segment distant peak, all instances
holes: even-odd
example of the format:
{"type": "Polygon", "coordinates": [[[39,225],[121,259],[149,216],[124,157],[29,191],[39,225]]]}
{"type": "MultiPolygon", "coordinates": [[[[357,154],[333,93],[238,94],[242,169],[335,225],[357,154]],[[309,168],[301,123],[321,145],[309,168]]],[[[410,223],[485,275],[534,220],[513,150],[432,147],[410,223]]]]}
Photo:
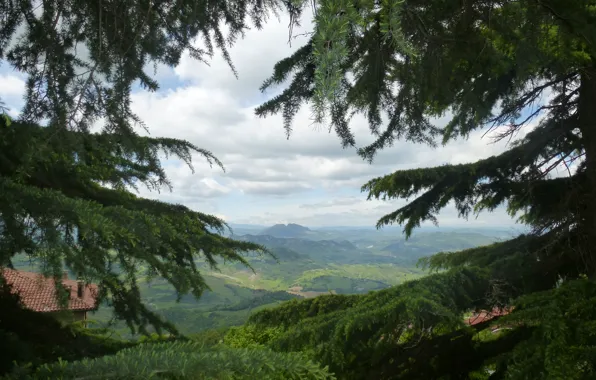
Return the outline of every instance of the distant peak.
{"type": "Polygon", "coordinates": [[[302,226],[298,224],[292,223],[288,223],[286,227],[293,228],[298,228],[311,231],[310,230],[308,227],[302,226]]]}
{"type": "Polygon", "coordinates": [[[293,223],[288,223],[287,225],[283,224],[277,224],[264,230],[259,233],[261,235],[270,235],[276,237],[297,237],[310,231],[310,229],[306,227],[293,223]]]}

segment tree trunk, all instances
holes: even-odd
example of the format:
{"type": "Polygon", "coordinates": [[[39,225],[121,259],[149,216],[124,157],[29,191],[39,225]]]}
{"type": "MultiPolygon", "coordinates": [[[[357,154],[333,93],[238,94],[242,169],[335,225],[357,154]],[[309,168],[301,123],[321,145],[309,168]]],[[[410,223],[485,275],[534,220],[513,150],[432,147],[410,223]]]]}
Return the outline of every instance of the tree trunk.
{"type": "Polygon", "coordinates": [[[581,132],[583,145],[585,154],[586,172],[587,181],[585,195],[585,201],[581,216],[582,224],[582,252],[580,252],[589,268],[590,275],[596,272],[596,253],[594,248],[596,247],[596,60],[593,59],[590,67],[585,69],[582,73],[579,94],[579,128],[581,132]]]}

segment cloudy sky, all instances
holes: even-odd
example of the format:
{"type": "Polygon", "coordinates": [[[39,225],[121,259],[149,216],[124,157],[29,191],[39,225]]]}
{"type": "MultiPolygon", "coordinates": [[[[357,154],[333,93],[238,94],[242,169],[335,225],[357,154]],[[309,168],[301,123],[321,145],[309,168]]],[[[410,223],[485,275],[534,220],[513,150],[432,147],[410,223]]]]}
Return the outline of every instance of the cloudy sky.
{"type": "MultiPolygon", "coordinates": [[[[295,222],[309,226],[373,226],[379,217],[399,207],[403,202],[366,201],[366,194],[360,193],[360,186],[372,178],[400,169],[432,166],[450,163],[464,163],[497,154],[505,148],[504,144],[493,144],[489,138],[481,138],[481,131],[464,140],[437,149],[406,143],[399,143],[381,153],[371,165],[359,158],[353,149],[342,149],[337,136],[312,125],[309,107],[304,107],[295,120],[293,136],[287,141],[280,116],[258,119],[253,109],[275,93],[260,94],[258,87],[270,74],[274,64],[304,43],[304,38],[295,38],[291,47],[288,43],[288,20],[271,18],[263,30],[251,30],[230,52],[239,74],[237,80],[221,57],[215,57],[209,66],[186,57],[176,69],[160,68],[157,74],[162,89],[156,93],[135,91],[133,109],[146,123],[152,135],[185,139],[213,152],[225,165],[226,173],[217,168],[211,168],[197,157],[194,175],[184,164],[173,161],[166,163],[167,171],[174,186],[173,192],[151,193],[142,189],[142,195],[186,205],[193,209],[217,215],[232,223],[267,224],[295,222]]],[[[449,208],[440,214],[439,223],[445,226],[506,226],[514,223],[502,209],[467,221],[458,219],[454,208],[449,208]]],[[[18,109],[22,99],[24,78],[11,71],[6,64],[0,67],[0,97],[14,110],[18,109]]],[[[370,141],[364,120],[355,118],[352,124],[360,144],[370,141]]],[[[303,29],[310,29],[309,23],[305,21],[303,29]]]]}

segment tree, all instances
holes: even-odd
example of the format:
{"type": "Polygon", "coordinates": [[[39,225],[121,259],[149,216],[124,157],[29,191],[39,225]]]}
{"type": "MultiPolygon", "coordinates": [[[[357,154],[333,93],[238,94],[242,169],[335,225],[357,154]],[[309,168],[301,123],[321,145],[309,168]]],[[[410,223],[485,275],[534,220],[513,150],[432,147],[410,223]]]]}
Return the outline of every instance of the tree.
{"type": "Polygon", "coordinates": [[[260,378],[268,380],[300,379],[317,380],[332,380],[336,378],[326,369],[298,354],[281,354],[266,350],[244,349],[231,349],[219,346],[206,347],[196,342],[170,342],[154,344],[143,344],[122,350],[115,355],[111,355],[91,360],[76,361],[71,363],[61,362],[43,366],[32,373],[26,369],[21,369],[5,379],[44,379],[61,378],[74,379],[82,377],[92,379],[143,379],[150,377],[185,379],[251,379],[260,378]]]}
{"type": "Polygon", "coordinates": [[[159,160],[163,154],[181,159],[190,166],[193,155],[198,155],[223,168],[222,163],[210,152],[185,141],[163,138],[140,137],[136,127],[145,125],[130,109],[130,92],[137,84],[153,92],[159,84],[146,72],[150,65],[176,66],[185,51],[197,60],[207,60],[218,48],[234,72],[227,50],[251,23],[258,29],[270,13],[285,9],[297,16],[301,9],[276,1],[161,1],[141,0],[119,1],[23,1],[1,0],[0,5],[0,60],[27,76],[25,104],[18,119],[0,118],[0,266],[10,266],[13,255],[24,252],[43,261],[45,273],[59,278],[64,264],[84,279],[99,282],[102,298],[112,305],[117,316],[125,320],[133,330],[145,331],[148,325],[175,331],[173,326],[158,318],[141,301],[138,282],[141,278],[163,277],[174,286],[179,295],[190,292],[198,297],[207,286],[194,261],[201,254],[213,266],[218,259],[245,262],[242,252],[264,250],[258,245],[227,239],[220,234],[226,226],[222,220],[185,207],[137,197],[132,191],[143,184],[153,190],[170,185],[159,160]],[[204,41],[205,49],[194,47],[195,38],[204,41]]]}
{"type": "Polygon", "coordinates": [[[10,293],[10,289],[3,287],[0,290],[0,303],[2,314],[0,321],[0,346],[4,353],[0,359],[0,377],[13,369],[15,363],[25,363],[29,366],[34,366],[53,361],[60,357],[64,360],[76,360],[85,357],[96,357],[115,353],[124,348],[132,346],[134,343],[119,340],[103,335],[104,331],[88,329],[62,325],[59,320],[49,317],[45,314],[21,308],[18,304],[20,300],[16,295],[10,293]]]}
{"type": "Polygon", "coordinates": [[[521,129],[526,134],[502,154],[467,164],[403,170],[370,181],[361,188],[370,198],[389,200],[402,198],[414,200],[380,219],[377,226],[401,223],[407,236],[424,221],[436,222],[439,211],[453,203],[462,217],[506,205],[512,217],[531,227],[531,232],[507,242],[460,252],[437,254],[422,263],[442,273],[377,294],[331,302],[334,297],[296,303],[254,315],[252,323],[266,327],[281,325],[288,329],[285,337],[273,339],[271,345],[280,349],[314,349],[328,363],[336,370],[354,374],[369,363],[379,371],[377,378],[416,378],[422,373],[431,374],[425,378],[469,378],[492,368],[492,378],[592,378],[596,372],[593,332],[596,255],[593,248],[596,235],[596,85],[596,1],[529,0],[461,1],[321,1],[317,8],[314,33],[307,44],[275,66],[273,75],[262,85],[263,90],[292,78],[284,92],[257,108],[256,113],[261,116],[282,112],[289,135],[293,117],[304,103],[311,102],[317,122],[328,122],[346,148],[358,146],[348,122],[355,112],[366,115],[375,142],[356,150],[361,157],[372,162],[376,153],[401,138],[415,143],[446,144],[480,129],[497,133],[497,139],[514,138],[521,129]],[[515,306],[513,313],[499,321],[515,328],[481,344],[477,341],[474,329],[464,326],[462,314],[472,309],[515,306]],[[455,346],[469,359],[450,366],[455,346]],[[303,315],[294,327],[287,326],[281,317],[303,315]],[[451,120],[444,126],[434,125],[433,118],[448,115],[451,120]],[[569,175],[555,176],[555,168],[565,167],[569,175]],[[328,300],[332,305],[322,309],[314,305],[328,300]],[[449,295],[436,299],[433,294],[449,295]]]}

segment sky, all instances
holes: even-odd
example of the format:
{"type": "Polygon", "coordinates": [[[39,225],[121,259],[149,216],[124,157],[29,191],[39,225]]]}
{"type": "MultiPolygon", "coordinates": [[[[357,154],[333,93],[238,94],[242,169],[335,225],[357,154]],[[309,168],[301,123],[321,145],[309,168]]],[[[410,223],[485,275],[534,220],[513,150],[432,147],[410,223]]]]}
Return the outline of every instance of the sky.
{"type": "MultiPolygon", "coordinates": [[[[278,223],[297,223],[311,227],[324,226],[373,226],[379,218],[403,205],[405,201],[366,201],[366,194],[360,192],[360,187],[370,179],[402,169],[471,162],[500,153],[506,148],[505,142],[495,143],[480,130],[469,137],[435,149],[422,145],[400,142],[380,153],[372,164],[362,160],[353,148],[343,149],[337,136],[323,128],[313,126],[310,108],[305,105],[294,120],[292,136],[287,140],[280,115],[263,118],[254,116],[254,108],[276,94],[279,89],[263,94],[259,91],[260,84],[271,74],[275,62],[289,55],[306,41],[304,37],[297,37],[288,45],[288,18],[271,18],[262,30],[252,30],[229,51],[239,75],[238,80],[219,54],[214,57],[209,66],[185,56],[177,68],[159,67],[156,75],[161,87],[159,91],[151,93],[138,89],[133,92],[133,109],[147,125],[151,136],[185,139],[214,153],[225,165],[225,173],[218,167],[211,168],[200,156],[194,160],[195,174],[183,163],[169,160],[163,164],[173,185],[172,193],[166,189],[159,193],[140,188],[141,196],[187,205],[192,209],[216,215],[231,223],[270,225],[278,223]]],[[[515,223],[503,209],[464,220],[458,218],[456,210],[451,205],[439,214],[439,225],[472,227],[511,226],[515,223]]],[[[5,64],[0,66],[0,96],[16,115],[22,102],[24,78],[5,64]]],[[[365,119],[355,118],[352,122],[358,144],[363,145],[370,141],[365,119]]],[[[312,28],[307,20],[300,29],[294,29],[294,36],[312,28]]],[[[436,120],[437,125],[445,124],[447,118],[436,120]]]]}

